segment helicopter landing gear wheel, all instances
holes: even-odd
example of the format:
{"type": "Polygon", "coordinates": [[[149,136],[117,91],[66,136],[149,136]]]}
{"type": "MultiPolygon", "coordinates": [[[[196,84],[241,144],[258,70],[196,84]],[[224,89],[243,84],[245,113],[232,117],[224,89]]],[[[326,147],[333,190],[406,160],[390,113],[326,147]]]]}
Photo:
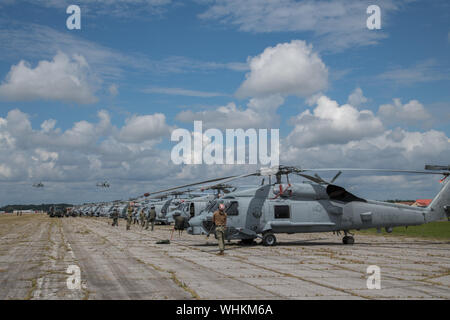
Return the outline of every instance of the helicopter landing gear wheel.
{"type": "Polygon", "coordinates": [[[342,240],[343,242],[343,244],[349,245],[353,245],[354,243],[354,237],[352,236],[344,236],[342,240]]]}
{"type": "Polygon", "coordinates": [[[264,246],[273,246],[275,245],[277,241],[275,235],[272,233],[267,233],[263,235],[263,237],[262,242],[264,246]]]}

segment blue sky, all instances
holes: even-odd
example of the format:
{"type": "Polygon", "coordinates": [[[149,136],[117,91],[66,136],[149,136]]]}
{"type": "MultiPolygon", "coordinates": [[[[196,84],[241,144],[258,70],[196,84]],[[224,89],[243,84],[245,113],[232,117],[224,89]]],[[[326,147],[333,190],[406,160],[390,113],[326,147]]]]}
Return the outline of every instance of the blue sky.
{"type": "MultiPolygon", "coordinates": [[[[192,129],[192,120],[203,120],[207,127],[218,127],[222,115],[221,129],[238,127],[246,121],[256,128],[279,128],[282,140],[282,162],[298,165],[384,167],[421,169],[425,162],[450,162],[450,54],[450,4],[446,1],[255,1],[94,0],[73,2],[48,0],[34,1],[9,0],[0,4],[0,135],[0,148],[3,154],[0,175],[1,204],[21,201],[21,197],[7,190],[29,190],[31,202],[63,200],[73,202],[108,200],[139,194],[159,187],[232,172],[246,172],[247,167],[217,168],[177,167],[170,163],[170,131],[177,127],[192,129]],[[70,3],[81,6],[81,30],[67,30],[65,10],[70,3]],[[365,25],[367,17],[366,8],[373,3],[381,7],[382,30],[368,30],[365,25]],[[108,193],[96,191],[95,181],[109,179],[115,187],[108,193]],[[48,186],[46,193],[30,189],[29,185],[42,179],[48,186]],[[283,65],[283,56],[299,55],[299,66],[283,65]],[[322,105],[330,114],[321,117],[313,112],[322,105]],[[272,76],[269,64],[280,66],[279,72],[272,76]],[[227,110],[238,110],[235,116],[223,115],[223,107],[227,110]],[[255,63],[260,58],[268,63],[260,68],[255,63]],[[290,80],[285,77],[292,70],[296,72],[290,80]],[[76,77],[78,88],[69,82],[76,77]],[[19,131],[17,123],[26,124],[19,131]],[[84,93],[73,93],[75,87],[84,93]],[[368,119],[359,121],[371,111],[368,119]],[[338,109],[347,104],[350,108],[338,109]]],[[[395,184],[388,178],[369,177],[363,183],[355,177],[343,177],[341,183],[365,196],[382,199],[395,191],[399,198],[431,197],[439,188],[434,179],[419,177],[395,177],[395,184]]]]}

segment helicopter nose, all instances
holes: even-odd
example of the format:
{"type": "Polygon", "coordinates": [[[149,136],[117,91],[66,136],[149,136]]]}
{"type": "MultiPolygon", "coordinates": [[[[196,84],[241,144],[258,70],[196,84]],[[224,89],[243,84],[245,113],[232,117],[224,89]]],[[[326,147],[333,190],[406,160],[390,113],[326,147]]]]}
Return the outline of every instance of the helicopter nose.
{"type": "Polygon", "coordinates": [[[206,234],[207,232],[207,230],[205,230],[204,224],[207,219],[203,216],[194,216],[196,217],[192,217],[188,222],[189,227],[187,229],[188,233],[197,235],[206,234]]]}
{"type": "Polygon", "coordinates": [[[199,216],[195,216],[197,217],[192,217],[188,222],[189,226],[194,227],[203,225],[202,224],[202,218],[199,216]]]}

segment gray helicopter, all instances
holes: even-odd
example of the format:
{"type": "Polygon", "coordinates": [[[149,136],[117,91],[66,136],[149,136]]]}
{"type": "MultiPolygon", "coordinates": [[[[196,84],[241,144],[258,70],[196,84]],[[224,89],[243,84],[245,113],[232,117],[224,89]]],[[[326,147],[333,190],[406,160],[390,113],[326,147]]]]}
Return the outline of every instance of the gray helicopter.
{"type": "Polygon", "coordinates": [[[427,166],[425,171],[372,169],[303,169],[295,167],[281,166],[277,168],[261,169],[254,173],[214,179],[172,188],[163,191],[173,190],[216,181],[228,181],[251,176],[269,176],[269,184],[263,183],[259,186],[229,193],[219,199],[210,202],[201,213],[189,219],[186,224],[188,233],[196,235],[214,232],[212,221],[213,212],[218,209],[219,203],[224,203],[228,217],[226,237],[229,240],[240,240],[245,243],[251,243],[257,238],[262,239],[262,243],[267,246],[274,246],[277,241],[275,234],[280,233],[288,233],[343,232],[344,236],[342,240],[344,244],[354,244],[354,238],[349,231],[372,228],[385,228],[387,232],[392,232],[392,227],[419,225],[442,219],[446,217],[450,219],[450,182],[445,183],[441,190],[427,208],[414,207],[364,199],[353,194],[333,183],[343,171],[360,171],[438,174],[444,176],[443,182],[450,174],[450,167],[436,166],[427,166]],[[329,182],[324,180],[318,175],[307,175],[307,171],[338,171],[337,175],[329,182]],[[294,174],[305,178],[311,181],[298,184],[290,184],[289,179],[289,174],[294,174]],[[285,184],[280,179],[285,175],[287,180],[285,184]],[[276,178],[275,183],[271,182],[272,175],[276,178]]]}
{"type": "Polygon", "coordinates": [[[103,181],[105,182],[100,182],[95,185],[98,187],[105,188],[109,188],[110,186],[109,182],[107,181],[103,181]]]}
{"type": "Polygon", "coordinates": [[[38,188],[43,188],[44,186],[45,185],[41,182],[37,183],[36,183],[32,185],[33,187],[38,188]]]}
{"type": "MultiPolygon", "coordinates": [[[[185,199],[181,199],[181,201],[177,207],[166,214],[166,217],[169,222],[174,222],[174,216],[182,216],[186,222],[191,218],[197,215],[212,201],[219,198],[223,197],[223,195],[227,194],[236,190],[237,188],[230,185],[224,184],[217,184],[210,186],[204,186],[194,190],[191,189],[187,191],[189,198],[185,199]],[[202,193],[194,193],[192,192],[198,190],[202,193]],[[205,193],[212,190],[215,193],[205,193]]],[[[184,194],[187,192],[179,192],[179,194],[184,194]]]]}
{"type": "MultiPolygon", "coordinates": [[[[146,213],[148,213],[151,207],[154,207],[156,212],[156,224],[169,225],[174,222],[173,216],[178,214],[179,216],[181,207],[186,207],[186,203],[192,199],[198,197],[202,196],[203,194],[192,193],[192,190],[186,190],[184,191],[174,191],[156,195],[157,196],[152,195],[152,196],[148,193],[141,197],[133,199],[132,200],[137,202],[141,201],[145,201],[147,204],[147,208],[146,213]]],[[[186,211],[183,208],[182,212],[186,211]]]]}

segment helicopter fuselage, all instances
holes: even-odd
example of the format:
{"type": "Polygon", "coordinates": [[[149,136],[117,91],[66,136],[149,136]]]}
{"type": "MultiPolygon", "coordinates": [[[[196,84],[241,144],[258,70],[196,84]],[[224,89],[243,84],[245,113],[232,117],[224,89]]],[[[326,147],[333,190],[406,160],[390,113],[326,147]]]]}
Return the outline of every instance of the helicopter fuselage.
{"type": "MultiPolygon", "coordinates": [[[[418,225],[430,222],[429,214],[431,209],[367,200],[355,196],[341,187],[333,185],[324,186],[317,184],[303,183],[305,184],[281,185],[265,185],[260,187],[229,194],[221,199],[225,202],[228,219],[226,235],[227,239],[250,239],[258,237],[268,232],[275,233],[299,233],[345,231],[373,228],[385,228],[390,231],[392,227],[418,225]]],[[[208,207],[200,214],[189,221],[188,233],[193,234],[208,234],[213,231],[212,216],[218,205],[218,200],[217,203],[208,207]]]]}

